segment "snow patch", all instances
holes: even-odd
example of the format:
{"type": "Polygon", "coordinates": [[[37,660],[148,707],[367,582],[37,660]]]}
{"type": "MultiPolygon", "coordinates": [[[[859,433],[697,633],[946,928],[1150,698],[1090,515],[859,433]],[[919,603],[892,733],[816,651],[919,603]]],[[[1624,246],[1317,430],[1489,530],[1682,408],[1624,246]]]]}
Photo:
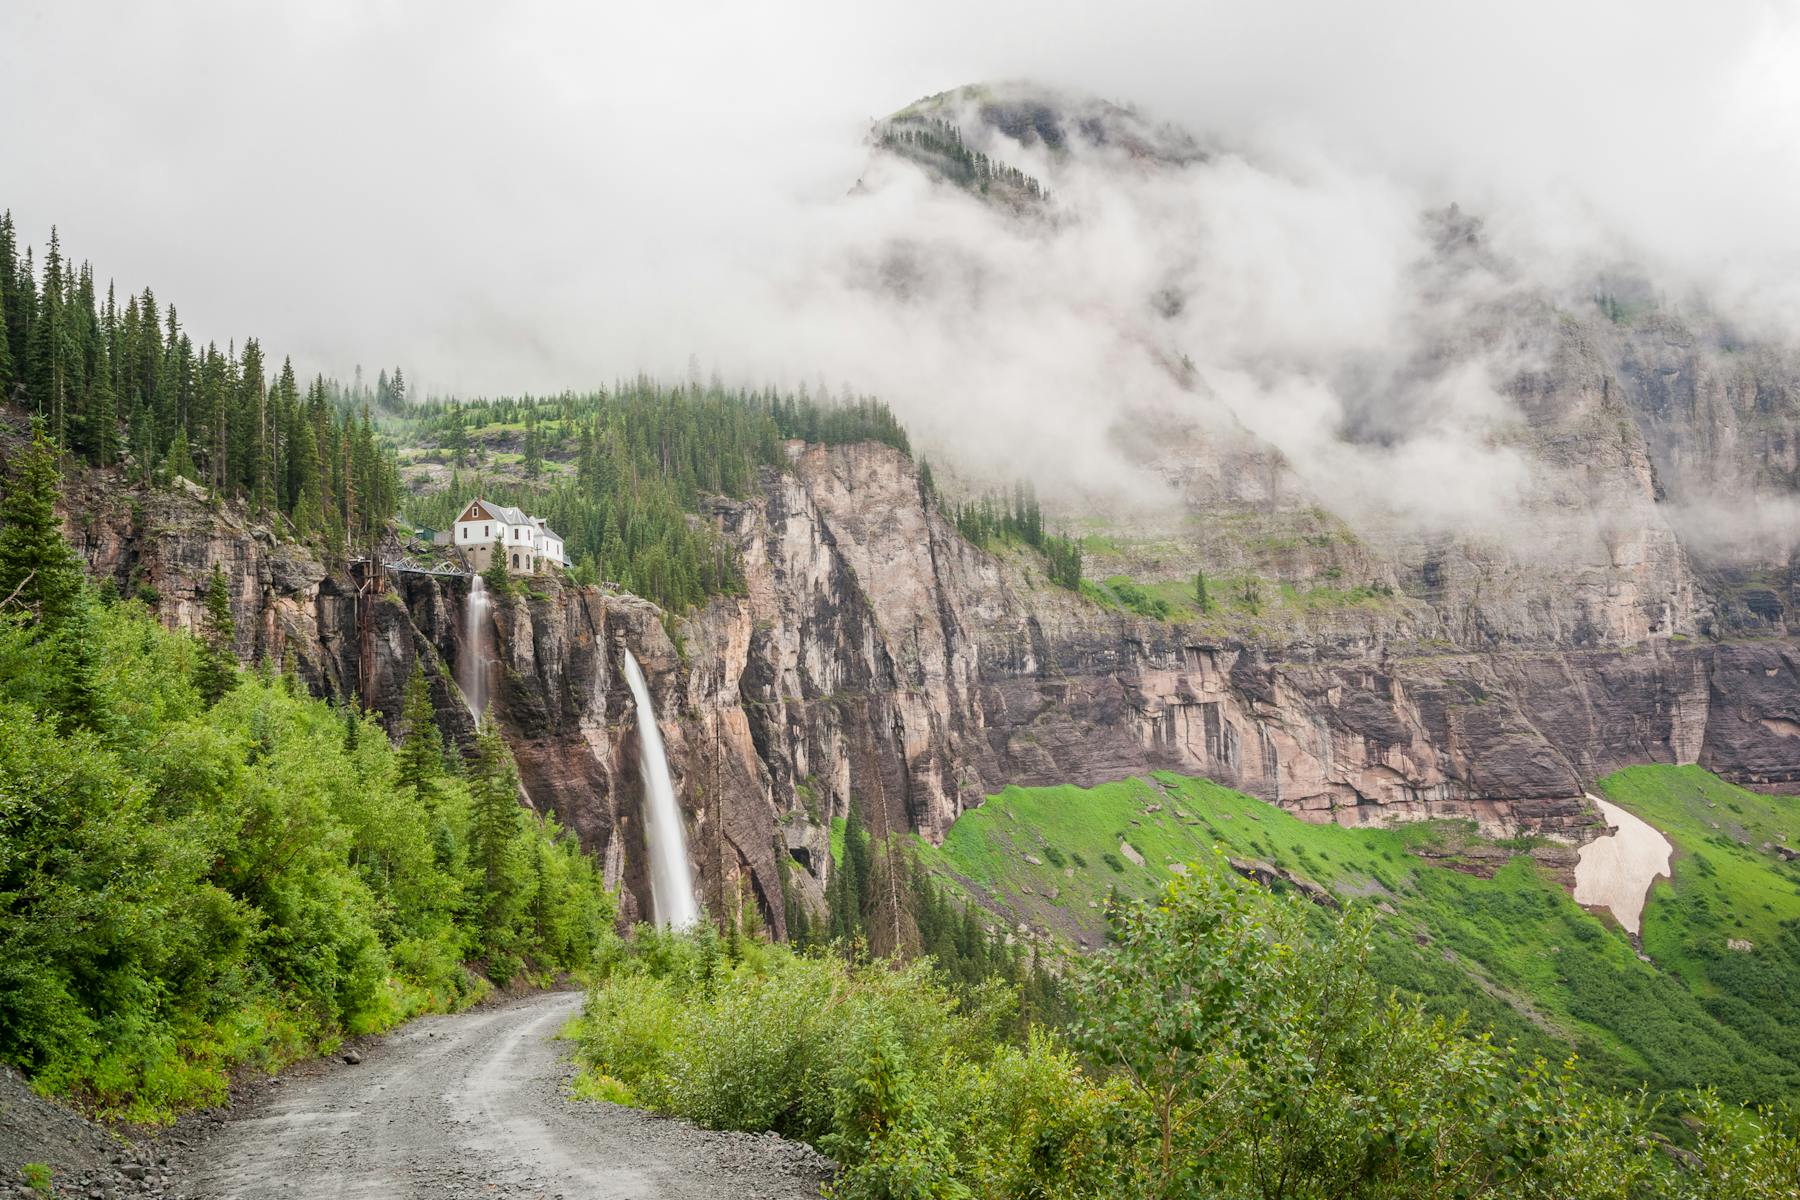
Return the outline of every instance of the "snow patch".
{"type": "Polygon", "coordinates": [[[1582,847],[1575,873],[1574,900],[1584,906],[1607,908],[1629,933],[1640,933],[1642,912],[1650,888],[1657,877],[1670,878],[1671,844],[1659,831],[1638,817],[1604,799],[1588,794],[1615,831],[1582,847]]]}

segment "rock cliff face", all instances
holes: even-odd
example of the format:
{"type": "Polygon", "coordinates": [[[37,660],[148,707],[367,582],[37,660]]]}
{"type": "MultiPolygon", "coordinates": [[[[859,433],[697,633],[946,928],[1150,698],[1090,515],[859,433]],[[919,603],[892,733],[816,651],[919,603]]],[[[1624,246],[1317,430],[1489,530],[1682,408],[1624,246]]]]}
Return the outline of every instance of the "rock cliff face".
{"type": "MultiPolygon", "coordinates": [[[[709,514],[743,551],[748,587],[680,623],[678,647],[655,607],[635,597],[543,579],[492,610],[494,700],[532,804],[571,825],[624,891],[628,916],[649,912],[633,709],[617,650],[628,645],[645,667],[690,828],[689,849],[710,908],[752,899],[780,933],[783,882],[816,900],[826,867],[830,822],[856,799],[870,825],[940,837],[959,813],[1007,783],[1093,783],[1163,767],[1212,776],[1319,820],[1364,821],[1467,815],[1493,829],[1583,839],[1598,821],[1580,796],[1595,776],[1630,762],[1694,762],[1751,784],[1800,781],[1800,650],[1783,638],[1708,640],[1641,626],[1585,639],[1538,628],[1503,639],[1476,634],[1456,587],[1397,576],[1410,593],[1369,615],[1241,636],[1123,616],[1048,584],[1032,555],[978,551],[923,496],[912,464],[885,446],[793,446],[787,470],[766,472],[751,498],[715,502],[709,514]]],[[[171,624],[193,624],[206,574],[219,562],[231,577],[243,657],[291,662],[313,689],[395,715],[414,660],[425,661],[446,733],[467,740],[473,725],[451,679],[462,644],[467,582],[459,577],[390,573],[379,593],[366,586],[366,568],[330,570],[233,509],[180,493],[126,493],[111,476],[88,476],[70,488],[70,533],[99,577],[153,600],[171,624]]]]}
{"type": "MultiPolygon", "coordinates": [[[[953,115],[1002,151],[1057,174],[1084,161],[1149,197],[1142,259],[1172,264],[1098,296],[1084,258],[1062,331],[1097,330],[1107,368],[1079,399],[1118,418],[1104,431],[1145,510],[1107,514],[1117,536],[1089,549],[1087,574],[1168,587],[1204,572],[1317,598],[1174,622],[1141,619],[1050,585],[1032,553],[974,549],[938,510],[906,457],[881,445],[792,446],[744,498],[712,501],[705,514],[742,553],[746,588],[676,622],[637,597],[541,579],[491,609],[492,695],[532,804],[571,825],[624,891],[627,916],[649,912],[633,704],[618,667],[623,645],[643,663],[690,826],[689,847],[709,908],[753,900],[779,933],[784,885],[816,901],[827,870],[830,824],[855,802],[871,827],[940,837],[959,814],[1005,784],[1096,783],[1161,767],[1211,776],[1323,822],[1466,816],[1495,831],[1583,840],[1600,822],[1582,796],[1595,777],[1630,762],[1695,762],[1751,786],[1800,787],[1800,504],[1800,359],[1614,283],[1602,302],[1533,284],[1456,208],[1426,214],[1376,350],[1211,347],[1238,302],[1190,305],[1209,293],[1204,231],[1169,222],[1163,185],[1212,162],[1199,142],[1113,106],[982,89],[922,101],[910,115],[953,115]],[[1334,404],[1302,424],[1332,444],[1327,454],[1289,428],[1252,433],[1253,405],[1215,404],[1246,365],[1330,390],[1334,404]],[[1448,503],[1427,523],[1403,502],[1420,488],[1456,489],[1440,460],[1504,463],[1518,476],[1479,492],[1488,512],[1448,503]],[[1411,460],[1384,456],[1466,392],[1457,425],[1411,460]],[[1337,467],[1373,463],[1387,471],[1372,481],[1337,467]]],[[[231,578],[243,658],[288,663],[315,690],[396,716],[414,662],[426,664],[445,733],[466,743],[473,729],[450,668],[465,653],[466,579],[323,563],[243,512],[190,491],[135,492],[104,472],[71,483],[68,524],[98,578],[152,601],[170,624],[193,625],[213,565],[231,578]]],[[[948,281],[1002,278],[986,237],[931,239],[938,271],[866,285],[911,310],[944,286],[948,314],[977,302],[948,281]]],[[[1037,197],[1030,207],[971,201],[997,231],[1034,238],[1031,261],[1098,227],[1037,197]]],[[[1030,293],[1055,281],[1033,269],[1030,293]]]]}

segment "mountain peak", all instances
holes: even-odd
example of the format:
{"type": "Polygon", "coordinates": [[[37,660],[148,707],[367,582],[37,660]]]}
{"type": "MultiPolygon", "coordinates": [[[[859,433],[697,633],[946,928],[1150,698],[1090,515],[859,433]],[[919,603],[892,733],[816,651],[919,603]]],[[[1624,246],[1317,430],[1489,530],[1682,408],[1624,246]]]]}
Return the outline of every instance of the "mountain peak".
{"type": "Polygon", "coordinates": [[[996,137],[1026,148],[1043,147],[1056,157],[1083,150],[1119,150],[1130,156],[1174,165],[1203,160],[1209,156],[1192,134],[1172,124],[1152,122],[1136,108],[1077,91],[1029,81],[1017,80],[972,84],[921,98],[890,116],[889,121],[942,120],[956,125],[973,140],[996,137]]]}

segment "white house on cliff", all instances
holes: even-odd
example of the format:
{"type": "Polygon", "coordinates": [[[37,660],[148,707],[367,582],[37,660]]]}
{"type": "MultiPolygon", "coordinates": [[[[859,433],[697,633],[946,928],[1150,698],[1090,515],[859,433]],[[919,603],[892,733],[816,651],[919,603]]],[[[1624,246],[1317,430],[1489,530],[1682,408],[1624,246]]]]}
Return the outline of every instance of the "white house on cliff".
{"type": "Polygon", "coordinates": [[[542,565],[564,567],[568,566],[562,538],[551,530],[543,518],[530,516],[518,508],[493,504],[477,497],[456,518],[453,528],[452,544],[462,552],[474,571],[485,571],[498,553],[510,572],[533,573],[542,565]]]}

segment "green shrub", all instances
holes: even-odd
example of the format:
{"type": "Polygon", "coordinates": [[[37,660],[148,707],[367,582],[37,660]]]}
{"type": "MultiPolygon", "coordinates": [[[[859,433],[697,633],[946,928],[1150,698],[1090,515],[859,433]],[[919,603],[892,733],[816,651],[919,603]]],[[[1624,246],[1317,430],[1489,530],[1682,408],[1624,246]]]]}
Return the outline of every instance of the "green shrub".
{"type": "Polygon", "coordinates": [[[1106,579],[1106,584],[1122,606],[1136,614],[1157,620],[1168,620],[1175,614],[1173,606],[1124,576],[1113,576],[1106,579]]]}
{"type": "MultiPolygon", "coordinates": [[[[79,692],[67,680],[81,662],[15,616],[0,616],[0,1057],[24,1069],[44,1091],[74,1096],[99,1113],[140,1121],[164,1121],[181,1109],[223,1101],[230,1071],[241,1064],[272,1070],[350,1035],[383,1029],[416,1013],[464,1004],[485,986],[463,968],[473,958],[542,970],[583,967],[610,924],[612,909],[592,864],[552,821],[521,820],[506,856],[513,907],[501,926],[478,921],[475,906],[491,885],[468,863],[471,782],[441,774],[401,784],[398,757],[378,728],[327,703],[294,694],[284,680],[230,669],[237,681],[209,707],[195,689],[202,656],[190,637],[165,631],[136,603],[91,607],[84,624],[92,668],[79,692]],[[60,706],[80,696],[80,722],[60,706]]],[[[509,809],[517,788],[501,779],[509,809]]]]}
{"type": "Polygon", "coordinates": [[[1662,1152],[1652,1101],[1590,1089],[1563,1068],[1521,1058],[1391,995],[1373,981],[1370,913],[1325,914],[1301,901],[1280,901],[1217,864],[1196,864],[1153,899],[1117,906],[1111,945],[1076,967],[1076,1018],[1068,1036],[1036,1026],[1019,1041],[1000,1035],[1017,994],[998,986],[961,999],[926,967],[800,956],[764,945],[731,962],[708,931],[683,938],[644,931],[592,987],[580,1036],[584,1096],[633,1101],[713,1127],[776,1132],[810,1141],[841,1164],[832,1195],[870,1200],[923,1197],[985,1198],[1354,1196],[1382,1200],[1438,1195],[1584,1200],[1767,1200],[1794,1195],[1800,1144],[1791,1114],[1738,1110],[1704,1095],[1694,1103],[1695,1153],[1680,1159],[1662,1152]]]}

